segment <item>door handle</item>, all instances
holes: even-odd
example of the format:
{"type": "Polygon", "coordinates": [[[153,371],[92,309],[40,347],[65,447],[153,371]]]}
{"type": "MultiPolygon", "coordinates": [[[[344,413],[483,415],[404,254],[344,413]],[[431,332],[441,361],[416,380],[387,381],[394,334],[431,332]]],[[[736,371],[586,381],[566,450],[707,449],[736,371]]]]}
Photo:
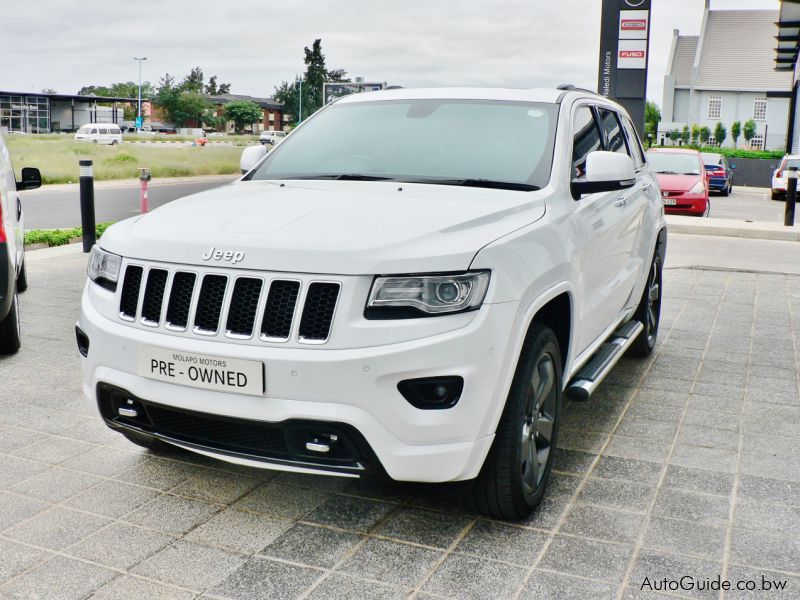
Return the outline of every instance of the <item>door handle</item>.
{"type": "Polygon", "coordinates": [[[22,216],[22,207],[21,200],[18,195],[17,200],[17,221],[21,221],[20,220],[22,216]]]}
{"type": "Polygon", "coordinates": [[[652,187],[652,183],[646,183],[642,186],[642,190],[645,191],[649,191],[652,187]]]}
{"type": "Polygon", "coordinates": [[[623,207],[626,205],[627,199],[625,196],[618,196],[613,204],[618,207],[623,207]]]}

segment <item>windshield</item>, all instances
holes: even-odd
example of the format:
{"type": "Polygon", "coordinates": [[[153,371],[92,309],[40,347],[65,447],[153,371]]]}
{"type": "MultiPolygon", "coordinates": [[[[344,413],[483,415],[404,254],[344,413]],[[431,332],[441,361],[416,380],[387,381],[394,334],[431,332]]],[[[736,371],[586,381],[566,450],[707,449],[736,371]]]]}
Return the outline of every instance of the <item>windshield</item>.
{"type": "Polygon", "coordinates": [[[700,163],[699,159],[696,155],[676,153],[660,152],[650,152],[646,155],[653,170],[657,173],[668,174],[700,175],[700,163]]]}
{"type": "Polygon", "coordinates": [[[702,153],[701,152],[701,156],[706,168],[714,168],[721,167],[722,159],[720,154],[702,153]]]}
{"type": "Polygon", "coordinates": [[[82,134],[86,134],[90,133],[91,128],[87,126],[80,127],[79,130],[76,132],[82,134]]]}
{"type": "Polygon", "coordinates": [[[347,103],[331,105],[289,136],[267,158],[252,176],[253,179],[365,179],[469,185],[476,182],[505,182],[513,189],[531,189],[544,187],[549,180],[552,160],[557,107],[552,104],[479,100],[448,100],[402,100],[347,103]]]}

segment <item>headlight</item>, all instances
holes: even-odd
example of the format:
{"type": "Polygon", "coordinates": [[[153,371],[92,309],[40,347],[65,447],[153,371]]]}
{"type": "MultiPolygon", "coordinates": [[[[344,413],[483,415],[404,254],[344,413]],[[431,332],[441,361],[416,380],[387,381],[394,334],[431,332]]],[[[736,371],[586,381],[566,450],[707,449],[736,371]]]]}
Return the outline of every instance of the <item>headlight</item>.
{"type": "Polygon", "coordinates": [[[689,193],[692,194],[699,194],[704,193],[705,189],[705,186],[703,180],[701,179],[690,189],[689,193]]]}
{"type": "Polygon", "coordinates": [[[413,318],[462,312],[479,308],[485,297],[490,277],[489,271],[478,271],[461,274],[377,277],[373,284],[365,312],[365,318],[372,319],[413,318]]]}
{"type": "Polygon", "coordinates": [[[115,291],[116,289],[122,261],[122,257],[105,251],[96,245],[93,248],[88,267],[88,277],[97,284],[111,291],[115,291]]]}

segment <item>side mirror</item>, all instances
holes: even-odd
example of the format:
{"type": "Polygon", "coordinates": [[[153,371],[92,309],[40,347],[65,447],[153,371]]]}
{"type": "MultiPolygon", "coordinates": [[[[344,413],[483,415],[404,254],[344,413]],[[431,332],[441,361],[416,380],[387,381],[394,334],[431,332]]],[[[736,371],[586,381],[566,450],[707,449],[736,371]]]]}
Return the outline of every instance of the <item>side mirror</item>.
{"type": "Polygon", "coordinates": [[[16,185],[17,190],[30,190],[39,188],[42,184],[41,175],[39,169],[30,167],[24,167],[21,172],[21,181],[17,182],[16,185]]]}
{"type": "Polygon", "coordinates": [[[634,186],[636,182],[635,175],[635,166],[632,159],[627,155],[615,152],[601,151],[595,151],[587,154],[585,180],[571,182],[573,197],[578,198],[584,194],[613,191],[629,188],[634,186]]]}
{"type": "Polygon", "coordinates": [[[735,164],[730,164],[729,166],[731,170],[736,169],[736,165],[735,164]]]}
{"type": "Polygon", "coordinates": [[[253,169],[267,154],[267,148],[259,143],[258,145],[249,146],[244,149],[240,161],[240,168],[243,175],[253,169]]]}

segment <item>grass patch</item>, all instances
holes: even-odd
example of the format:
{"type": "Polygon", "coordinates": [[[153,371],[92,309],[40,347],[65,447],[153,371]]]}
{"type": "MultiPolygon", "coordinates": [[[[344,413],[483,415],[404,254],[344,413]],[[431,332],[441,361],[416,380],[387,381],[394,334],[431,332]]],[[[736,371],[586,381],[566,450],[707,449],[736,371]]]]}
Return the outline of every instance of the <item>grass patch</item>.
{"type": "Polygon", "coordinates": [[[23,166],[40,168],[44,184],[77,183],[79,174],[78,159],[91,159],[94,163],[94,173],[96,181],[138,178],[138,167],[150,167],[153,178],[164,177],[235,174],[239,173],[239,162],[242,151],[240,147],[231,146],[184,147],[168,146],[164,147],[127,144],[111,146],[75,141],[67,136],[49,135],[7,136],[7,141],[15,170],[19,173],[23,166]]]}
{"type": "MultiPolygon", "coordinates": [[[[24,241],[25,245],[36,244],[46,244],[48,247],[59,246],[67,244],[73,239],[83,235],[81,227],[67,229],[45,230],[32,230],[25,232],[24,241]]],[[[99,239],[112,222],[104,222],[96,225],[96,237],[99,239]]]]}

